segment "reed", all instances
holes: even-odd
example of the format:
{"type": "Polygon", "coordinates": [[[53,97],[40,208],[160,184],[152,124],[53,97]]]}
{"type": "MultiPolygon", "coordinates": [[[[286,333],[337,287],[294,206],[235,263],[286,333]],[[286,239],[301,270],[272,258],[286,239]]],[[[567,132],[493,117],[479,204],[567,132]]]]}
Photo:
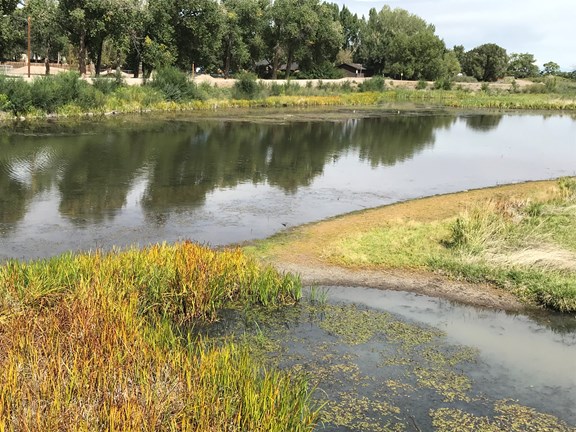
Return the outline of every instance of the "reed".
{"type": "Polygon", "coordinates": [[[276,304],[296,302],[300,295],[300,281],[289,275],[281,275],[268,268],[261,268],[237,250],[216,251],[191,243],[157,245],[146,249],[62,256],[51,260],[26,263],[12,261],[0,268],[0,431],[108,430],[137,431],[155,430],[204,431],[248,430],[259,431],[307,431],[313,429],[318,415],[310,400],[311,392],[305,379],[268,369],[250,355],[248,348],[230,343],[215,345],[208,340],[195,340],[187,330],[201,319],[215,319],[218,309],[229,302],[276,304]]]}

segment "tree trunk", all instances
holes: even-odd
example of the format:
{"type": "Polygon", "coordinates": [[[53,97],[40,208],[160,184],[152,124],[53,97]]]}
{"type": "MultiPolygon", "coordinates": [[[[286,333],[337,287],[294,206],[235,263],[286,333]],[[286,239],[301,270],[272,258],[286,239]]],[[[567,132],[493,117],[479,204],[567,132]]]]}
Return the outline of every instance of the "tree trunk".
{"type": "Polygon", "coordinates": [[[100,75],[101,65],[102,61],[102,57],[103,45],[104,40],[103,38],[99,41],[97,49],[97,55],[95,69],[95,74],[98,78],[100,75]]]}
{"type": "Polygon", "coordinates": [[[231,39],[228,39],[226,46],[225,64],[224,67],[224,77],[227,79],[229,76],[230,67],[231,59],[231,46],[232,42],[231,39]]]}
{"type": "Polygon", "coordinates": [[[86,55],[87,51],[86,46],[86,30],[82,30],[80,35],[79,46],[78,61],[79,59],[79,70],[80,74],[84,77],[86,74],[86,55]]]}
{"type": "Polygon", "coordinates": [[[271,78],[275,80],[277,79],[277,73],[279,66],[279,56],[280,58],[279,51],[279,47],[277,44],[274,50],[274,52],[272,66],[272,76],[271,78]]]}
{"type": "Polygon", "coordinates": [[[45,75],[50,75],[50,61],[49,56],[50,50],[50,46],[49,43],[46,47],[45,62],[45,75]]]}
{"type": "Polygon", "coordinates": [[[293,61],[293,51],[291,48],[288,52],[286,70],[286,78],[287,80],[290,79],[291,70],[291,66],[293,61]]]}

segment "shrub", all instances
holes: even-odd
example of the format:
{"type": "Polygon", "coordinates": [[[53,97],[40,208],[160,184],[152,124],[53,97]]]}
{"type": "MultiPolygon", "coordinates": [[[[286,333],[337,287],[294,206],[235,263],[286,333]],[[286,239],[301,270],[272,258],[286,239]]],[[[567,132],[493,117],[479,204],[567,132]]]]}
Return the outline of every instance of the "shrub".
{"type": "Polygon", "coordinates": [[[443,77],[445,78],[440,78],[435,81],[434,85],[434,89],[441,90],[451,90],[453,84],[451,79],[449,78],[443,77]]]}
{"type": "Polygon", "coordinates": [[[80,74],[77,72],[65,72],[54,76],[52,79],[55,81],[55,85],[60,93],[60,97],[62,105],[67,104],[65,103],[75,102],[79,96],[80,92],[80,87],[83,86],[88,85],[86,82],[80,79],[80,74]]]}
{"type": "Polygon", "coordinates": [[[359,91],[364,92],[381,92],[386,89],[386,85],[384,77],[380,76],[376,76],[362,82],[359,86],[359,91]]]}
{"type": "Polygon", "coordinates": [[[125,86],[121,76],[114,78],[96,78],[92,80],[93,86],[104,94],[107,95],[112,93],[116,91],[119,87],[125,86]]]}
{"type": "Polygon", "coordinates": [[[481,85],[481,90],[485,92],[488,92],[490,88],[489,87],[489,83],[487,82],[483,82],[481,85]]]}
{"type": "Polygon", "coordinates": [[[237,76],[236,81],[233,87],[233,97],[236,99],[255,99],[260,94],[261,88],[257,81],[256,75],[251,73],[243,73],[237,76]]]}
{"type": "Polygon", "coordinates": [[[84,110],[102,107],[105,102],[105,96],[101,91],[82,80],[82,84],[79,86],[78,93],[78,98],[75,102],[84,110]]]}
{"type": "Polygon", "coordinates": [[[32,108],[32,100],[30,87],[22,78],[13,79],[0,76],[0,94],[3,94],[7,96],[8,103],[5,103],[5,109],[9,111],[14,115],[19,115],[24,114],[32,108]]]}
{"type": "Polygon", "coordinates": [[[31,85],[31,97],[33,106],[47,113],[54,113],[63,103],[62,95],[63,96],[62,90],[55,79],[51,76],[37,78],[31,85]]]}
{"type": "Polygon", "coordinates": [[[458,75],[452,79],[456,82],[471,83],[475,83],[479,81],[475,78],[476,77],[470,76],[462,75],[458,75]]]}
{"type": "Polygon", "coordinates": [[[418,90],[422,90],[426,89],[428,85],[427,81],[423,80],[419,80],[416,86],[417,91],[418,90]]]}
{"type": "Polygon", "coordinates": [[[180,101],[190,99],[202,99],[201,95],[194,83],[190,82],[186,74],[174,67],[169,66],[158,70],[155,74],[151,84],[152,87],[160,90],[168,101],[180,101]]]}

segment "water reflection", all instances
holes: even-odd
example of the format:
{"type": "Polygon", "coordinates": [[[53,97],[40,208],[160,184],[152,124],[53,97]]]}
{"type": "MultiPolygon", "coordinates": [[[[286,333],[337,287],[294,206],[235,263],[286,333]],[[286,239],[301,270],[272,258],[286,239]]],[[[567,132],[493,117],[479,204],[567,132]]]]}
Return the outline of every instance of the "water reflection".
{"type": "Polygon", "coordinates": [[[344,110],[328,113],[310,110],[273,112],[265,110],[237,118],[203,118],[197,115],[161,119],[146,117],[69,124],[65,123],[14,124],[0,133],[0,261],[13,257],[25,259],[52,255],[66,251],[189,239],[219,245],[269,236],[287,226],[292,226],[360,209],[417,197],[505,183],[574,175],[576,121],[568,116],[476,114],[423,111],[366,111],[344,110]]]}
{"type": "Polygon", "coordinates": [[[498,127],[503,117],[502,115],[486,114],[480,114],[466,117],[466,125],[470,128],[477,131],[489,131],[498,127]]]}
{"type": "Polygon", "coordinates": [[[145,173],[146,188],[142,198],[142,207],[148,216],[156,219],[156,212],[201,206],[207,194],[217,188],[231,188],[243,183],[269,184],[289,193],[295,193],[300,187],[307,186],[323,172],[325,164],[350,151],[358,151],[362,160],[369,161],[372,166],[389,165],[412,158],[415,154],[434,143],[435,129],[449,127],[455,120],[455,116],[388,116],[379,118],[355,119],[336,122],[301,122],[290,124],[259,124],[255,123],[202,121],[193,123],[175,122],[150,126],[144,131],[119,128],[87,135],[41,136],[7,135],[0,144],[0,203],[0,222],[13,223],[25,217],[28,200],[56,186],[59,193],[59,212],[78,225],[103,222],[114,217],[126,204],[126,198],[138,177],[145,173]]]}

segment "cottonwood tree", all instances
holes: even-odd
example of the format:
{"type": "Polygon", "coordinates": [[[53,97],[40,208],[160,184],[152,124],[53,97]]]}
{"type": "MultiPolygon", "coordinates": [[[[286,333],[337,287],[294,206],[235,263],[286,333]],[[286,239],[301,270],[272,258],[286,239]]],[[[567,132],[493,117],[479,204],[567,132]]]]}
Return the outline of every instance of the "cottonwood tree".
{"type": "Polygon", "coordinates": [[[214,0],[172,0],[172,6],[168,9],[174,28],[174,38],[177,54],[177,63],[181,68],[189,70],[193,64],[213,68],[219,64],[224,18],[222,10],[214,0]]]}
{"type": "Polygon", "coordinates": [[[514,76],[516,78],[524,78],[537,76],[539,72],[539,67],[535,64],[536,60],[533,54],[525,53],[512,53],[509,58],[509,61],[507,70],[507,74],[514,76]]]}
{"type": "Polygon", "coordinates": [[[262,59],[266,45],[264,38],[265,28],[268,24],[267,20],[269,3],[261,0],[224,0],[222,4],[224,20],[222,43],[222,64],[225,77],[229,75],[231,68],[240,69],[254,69],[256,62],[262,59]]]}
{"type": "Polygon", "coordinates": [[[67,43],[67,39],[62,28],[58,22],[58,4],[57,0],[29,0],[24,11],[30,16],[33,24],[31,27],[31,40],[32,50],[40,54],[44,57],[46,75],[50,75],[50,58],[55,56],[67,43]]]}
{"type": "Polygon", "coordinates": [[[378,13],[374,8],[370,10],[368,19],[364,22],[360,33],[361,43],[359,54],[360,59],[377,74],[385,74],[398,78],[403,77],[407,79],[437,79],[443,71],[443,61],[446,50],[445,44],[435,33],[435,27],[419,17],[401,9],[392,9],[388,6],[384,6],[378,13]]]}
{"type": "Polygon", "coordinates": [[[272,55],[272,78],[276,79],[282,56],[284,53],[287,65],[286,76],[289,79],[291,71],[291,66],[299,49],[303,48],[307,44],[316,36],[319,23],[319,18],[315,7],[320,3],[316,0],[276,0],[271,7],[271,23],[268,34],[268,38],[272,55]]]}
{"type": "Polygon", "coordinates": [[[551,62],[544,63],[542,72],[540,72],[544,75],[555,75],[559,74],[561,70],[559,65],[553,61],[549,61],[551,62]]]}
{"type": "Polygon", "coordinates": [[[465,74],[474,77],[480,81],[495,81],[505,75],[508,64],[508,57],[505,49],[493,43],[488,43],[475,48],[466,53],[462,67],[465,74]]]}

